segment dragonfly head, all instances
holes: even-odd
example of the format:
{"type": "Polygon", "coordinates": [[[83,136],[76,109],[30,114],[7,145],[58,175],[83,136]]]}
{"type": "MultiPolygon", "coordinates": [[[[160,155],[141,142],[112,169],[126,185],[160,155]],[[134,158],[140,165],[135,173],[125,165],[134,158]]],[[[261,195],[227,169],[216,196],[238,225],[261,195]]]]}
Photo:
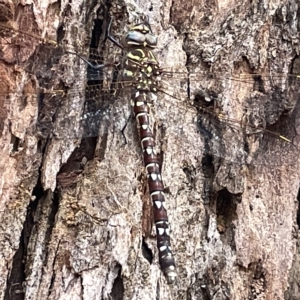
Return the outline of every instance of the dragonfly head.
{"type": "Polygon", "coordinates": [[[156,47],[157,43],[157,38],[152,32],[151,27],[149,23],[149,17],[144,15],[142,15],[135,23],[130,29],[130,31],[128,32],[124,38],[123,42],[124,46],[128,46],[135,45],[145,47],[152,47],[152,48],[156,47]]]}

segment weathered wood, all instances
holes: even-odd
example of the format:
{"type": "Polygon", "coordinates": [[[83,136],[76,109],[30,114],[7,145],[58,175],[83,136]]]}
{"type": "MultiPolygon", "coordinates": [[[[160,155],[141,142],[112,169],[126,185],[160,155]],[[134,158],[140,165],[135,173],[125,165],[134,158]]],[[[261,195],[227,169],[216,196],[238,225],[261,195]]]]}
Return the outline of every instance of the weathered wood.
{"type": "MultiPolygon", "coordinates": [[[[272,113],[264,115],[264,122],[290,138],[299,120],[297,105],[292,113],[299,91],[275,82],[276,89],[268,86],[258,94],[250,84],[230,85],[227,74],[262,72],[266,74],[298,72],[298,3],[291,1],[230,1],[154,2],[134,4],[129,1],[113,1],[109,4],[78,0],[71,3],[55,3],[43,1],[43,7],[36,1],[29,5],[13,4],[3,1],[0,5],[1,24],[32,32],[31,36],[0,27],[1,46],[0,59],[0,93],[1,165],[0,288],[0,299],[267,299],[297,299],[298,252],[297,196],[299,185],[299,158],[288,144],[273,137],[263,137],[227,126],[218,139],[208,140],[195,121],[199,114],[195,108],[183,109],[180,101],[185,102],[190,92],[192,100],[199,91],[215,91],[218,109],[227,117],[240,120],[244,116],[254,124],[263,122],[248,113],[255,105],[259,111],[266,105],[272,113]],[[175,76],[163,79],[169,83],[168,94],[175,95],[176,99],[161,93],[154,107],[157,143],[163,154],[162,175],[167,188],[166,201],[171,227],[171,240],[179,276],[177,284],[168,287],[159,268],[154,231],[151,222],[151,210],[140,146],[134,123],[130,121],[125,130],[126,144],[121,131],[130,115],[128,96],[113,103],[99,129],[99,136],[82,140],[73,138],[82,132],[80,117],[84,108],[86,64],[74,55],[67,54],[59,47],[82,49],[82,53],[88,53],[94,18],[102,31],[98,39],[107,53],[106,62],[115,60],[116,49],[104,38],[110,15],[114,18],[112,31],[120,36],[128,29],[128,24],[139,11],[149,15],[153,32],[159,36],[157,57],[163,68],[225,76],[223,81],[194,76],[189,80],[175,76]],[[206,146],[219,148],[212,162],[208,154],[204,160],[206,146]],[[37,122],[50,130],[36,134],[37,122]],[[58,134],[45,138],[52,130],[51,125],[58,134]],[[238,163],[243,157],[250,165],[238,163]],[[246,142],[249,149],[247,158],[244,150],[246,142]],[[281,116],[283,109],[289,113],[286,117],[281,116]],[[226,158],[218,160],[217,153],[226,158]]],[[[298,145],[297,137],[292,141],[298,145]]]]}

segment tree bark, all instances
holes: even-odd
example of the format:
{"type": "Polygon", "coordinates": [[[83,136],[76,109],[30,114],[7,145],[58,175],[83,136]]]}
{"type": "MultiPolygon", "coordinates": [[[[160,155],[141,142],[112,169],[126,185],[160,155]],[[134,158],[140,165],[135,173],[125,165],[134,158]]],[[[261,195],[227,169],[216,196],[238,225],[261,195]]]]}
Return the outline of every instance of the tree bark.
{"type": "Polygon", "coordinates": [[[298,299],[299,221],[298,217],[299,159],[297,129],[299,117],[297,77],[288,74],[299,74],[299,26],[297,1],[164,1],[141,2],[121,1],[74,1],[70,2],[33,1],[25,5],[3,0],[0,4],[0,18],[1,58],[0,62],[1,136],[1,165],[0,299],[237,299],[298,299]],[[139,139],[134,120],[130,120],[129,88],[104,90],[105,83],[115,76],[115,70],[109,66],[99,71],[103,88],[96,87],[93,92],[86,92],[87,64],[71,52],[78,51],[86,57],[95,58],[95,46],[102,59],[98,64],[122,61],[121,51],[105,38],[109,20],[113,16],[112,33],[118,42],[140,12],[149,16],[152,29],[159,39],[156,56],[164,72],[161,90],[153,106],[157,147],[161,154],[163,179],[171,228],[171,240],[178,273],[177,283],[168,286],[159,267],[152,213],[139,139]],[[95,120],[83,127],[81,119],[86,108],[86,100],[94,108],[95,120]],[[293,142],[289,143],[268,131],[279,132],[293,142]],[[97,133],[90,129],[96,124],[97,133]]]}

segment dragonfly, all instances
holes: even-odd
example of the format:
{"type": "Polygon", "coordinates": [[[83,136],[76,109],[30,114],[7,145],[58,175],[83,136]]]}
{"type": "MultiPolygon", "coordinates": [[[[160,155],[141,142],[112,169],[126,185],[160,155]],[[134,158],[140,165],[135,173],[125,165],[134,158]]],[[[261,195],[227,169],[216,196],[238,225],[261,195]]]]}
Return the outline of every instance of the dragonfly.
{"type": "MultiPolygon", "coordinates": [[[[286,133],[272,125],[277,119],[282,118],[289,122],[296,104],[289,100],[289,94],[297,96],[300,79],[297,74],[280,74],[248,73],[224,74],[201,72],[189,70],[176,70],[165,68],[162,71],[162,79],[166,81],[175,80],[179,84],[186,97],[175,96],[172,90],[168,92],[163,86],[157,91],[165,97],[165,101],[170,103],[165,114],[173,115],[180,111],[190,111],[194,113],[197,127],[207,140],[221,140],[223,133],[229,130],[239,133],[245,137],[267,137],[269,148],[276,139],[290,152],[297,153],[298,149],[292,140],[296,134],[286,133]],[[256,96],[251,95],[248,102],[244,108],[244,114],[238,118],[229,116],[222,108],[222,94],[225,86],[232,87],[232,90],[244,89],[246,93],[261,95],[265,103],[256,108],[251,102],[256,96]],[[278,102],[276,111],[273,104],[276,93],[283,96],[284,101],[278,102]]],[[[1,22],[0,27],[0,34],[4,39],[8,37],[26,49],[29,41],[44,47],[55,54],[51,63],[55,66],[63,62],[72,62],[74,70],[84,81],[69,87],[67,82],[64,87],[56,89],[46,85],[42,86],[37,81],[32,85],[28,84],[21,87],[12,87],[7,84],[2,90],[0,96],[4,104],[0,116],[2,120],[5,116],[6,112],[5,106],[9,108],[11,99],[16,96],[18,102],[23,103],[32,96],[38,98],[39,105],[41,105],[37,121],[34,125],[36,132],[42,139],[51,136],[58,139],[81,139],[98,136],[101,124],[111,121],[111,114],[116,115],[120,107],[115,108],[115,104],[124,103],[123,98],[126,88],[132,84],[120,80],[118,63],[123,59],[119,50],[109,57],[119,57],[118,62],[114,61],[108,63],[104,60],[107,54],[102,50],[90,48],[88,56],[77,49],[66,45],[59,45],[56,41],[44,38],[32,31],[26,31],[1,22]],[[66,102],[77,97],[85,100],[80,102],[81,108],[77,111],[72,110],[72,104],[67,118],[60,119],[59,123],[53,123],[59,113],[59,107],[65,106],[66,102]],[[49,103],[56,103],[56,110],[49,109],[44,99],[49,99],[49,103]],[[27,43],[21,43],[26,39],[27,43]],[[72,133],[69,128],[73,128],[72,133]]],[[[243,154],[240,158],[224,154],[222,142],[216,142],[207,141],[202,150],[214,157],[219,157],[236,164],[247,164],[247,150],[242,150],[243,154]]],[[[271,165],[276,166],[284,164],[293,164],[292,159],[278,158],[271,165]]],[[[264,158],[250,160],[252,165],[270,165],[264,161],[264,158]]],[[[124,120],[128,119],[129,109],[121,109],[124,120]]],[[[33,73],[33,78],[42,75],[33,73]]],[[[0,71],[2,76],[8,75],[0,71]]],[[[124,122],[121,127],[125,127],[124,122]]]]}

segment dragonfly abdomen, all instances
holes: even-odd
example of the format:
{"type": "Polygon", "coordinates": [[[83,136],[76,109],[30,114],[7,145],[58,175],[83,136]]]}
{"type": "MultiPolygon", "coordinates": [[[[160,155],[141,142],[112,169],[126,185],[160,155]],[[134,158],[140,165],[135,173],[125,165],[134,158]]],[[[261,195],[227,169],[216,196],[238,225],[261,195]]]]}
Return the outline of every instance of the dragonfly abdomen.
{"type": "Polygon", "coordinates": [[[175,265],[175,261],[171,250],[170,241],[168,217],[165,205],[164,187],[160,170],[159,160],[155,150],[156,143],[151,125],[150,108],[149,104],[152,93],[157,93],[158,77],[160,73],[159,65],[151,49],[155,47],[158,39],[152,34],[150,26],[145,18],[142,23],[134,25],[124,39],[123,45],[127,52],[124,62],[124,80],[132,82],[132,94],[131,98],[133,111],[138,125],[143,153],[144,162],[147,172],[148,183],[150,196],[153,203],[153,212],[156,229],[157,239],[157,245],[159,253],[159,260],[161,268],[169,284],[174,283],[177,275],[175,265]]]}

